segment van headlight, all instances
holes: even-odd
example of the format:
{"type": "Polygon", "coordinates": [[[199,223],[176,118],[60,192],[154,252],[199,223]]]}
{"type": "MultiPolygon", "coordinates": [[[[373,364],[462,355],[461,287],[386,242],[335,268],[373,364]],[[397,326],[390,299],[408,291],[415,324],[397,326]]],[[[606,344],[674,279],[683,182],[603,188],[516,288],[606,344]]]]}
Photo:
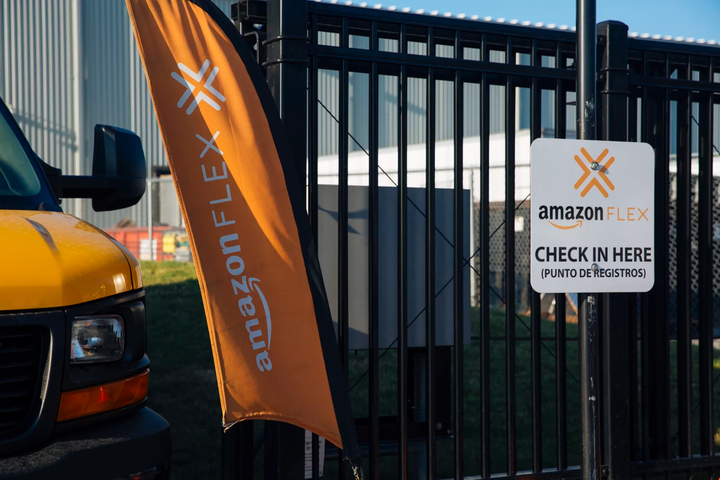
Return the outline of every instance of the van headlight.
{"type": "Polygon", "coordinates": [[[94,315],[77,317],[72,321],[70,355],[70,363],[95,363],[116,361],[122,358],[124,353],[125,341],[124,322],[121,316],[115,315],[94,315]]]}

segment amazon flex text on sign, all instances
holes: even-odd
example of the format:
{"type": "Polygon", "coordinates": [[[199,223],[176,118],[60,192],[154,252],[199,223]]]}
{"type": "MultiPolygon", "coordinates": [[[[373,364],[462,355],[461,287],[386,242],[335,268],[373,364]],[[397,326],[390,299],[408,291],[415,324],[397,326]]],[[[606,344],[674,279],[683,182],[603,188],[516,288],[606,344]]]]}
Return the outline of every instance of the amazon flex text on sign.
{"type": "Polygon", "coordinates": [[[531,145],[531,284],[536,291],[544,293],[571,292],[585,293],[600,292],[647,292],[654,284],[654,152],[648,144],[600,141],[538,139],[531,145]]]}

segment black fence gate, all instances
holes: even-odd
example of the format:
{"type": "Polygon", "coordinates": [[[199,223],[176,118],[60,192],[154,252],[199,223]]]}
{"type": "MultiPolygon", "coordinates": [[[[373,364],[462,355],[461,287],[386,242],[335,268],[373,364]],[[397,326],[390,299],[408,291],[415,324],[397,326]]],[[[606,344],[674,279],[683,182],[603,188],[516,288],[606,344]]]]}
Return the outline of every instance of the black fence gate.
{"type": "MultiPolygon", "coordinates": [[[[368,478],[579,478],[580,446],[577,295],[540,296],[529,287],[529,142],[540,137],[575,138],[576,36],[573,29],[381,8],[310,1],[307,5],[307,62],[284,59],[307,72],[307,104],[308,209],[317,237],[365,460],[364,468],[368,478]]],[[[628,36],[627,27],[617,21],[598,24],[598,139],[651,143],[656,152],[656,282],[649,294],[614,294],[601,296],[602,460],[604,474],[614,477],[717,478],[720,460],[715,451],[720,442],[720,381],[720,244],[719,174],[713,174],[720,150],[720,47],[693,42],[628,36]]],[[[282,51],[269,63],[265,51],[283,36],[267,37],[267,3],[249,0],[233,6],[234,20],[267,68],[283,62],[282,51]]],[[[349,478],[332,447],[325,448],[324,477],[349,478]]],[[[320,474],[319,446],[314,438],[314,478],[320,474]]]]}

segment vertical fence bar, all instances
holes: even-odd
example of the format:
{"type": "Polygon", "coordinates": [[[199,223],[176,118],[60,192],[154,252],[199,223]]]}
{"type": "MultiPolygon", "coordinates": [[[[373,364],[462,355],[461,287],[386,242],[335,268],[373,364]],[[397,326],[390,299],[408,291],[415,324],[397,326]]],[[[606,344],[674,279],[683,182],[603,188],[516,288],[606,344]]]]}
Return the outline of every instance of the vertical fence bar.
{"type": "MultiPolygon", "coordinates": [[[[631,334],[635,313],[629,308],[630,293],[603,294],[602,317],[602,333],[603,425],[605,456],[611,480],[627,480],[630,476],[629,449],[629,410],[628,399],[630,386],[629,379],[629,356],[634,338],[631,334]]],[[[599,113],[598,123],[602,140],[627,141],[628,95],[628,45],[627,26],[621,22],[609,21],[598,24],[598,41],[601,47],[599,113]]]]}
{"type": "MultiPolygon", "coordinates": [[[[407,338],[407,322],[408,318],[407,307],[407,141],[408,137],[407,114],[407,86],[408,78],[406,64],[400,66],[399,93],[399,138],[398,213],[398,300],[398,406],[399,430],[398,447],[399,451],[398,460],[399,479],[406,480],[408,473],[408,444],[407,437],[408,415],[408,387],[407,383],[408,365],[407,338]]],[[[407,53],[407,43],[404,23],[401,27],[400,42],[400,53],[407,53]]]]}
{"type": "MultiPolygon", "coordinates": [[[[638,364],[638,352],[643,353],[638,348],[640,330],[639,327],[642,321],[642,313],[637,312],[647,294],[635,294],[629,296],[628,308],[631,313],[630,317],[630,338],[628,363],[629,367],[629,392],[628,397],[630,406],[628,416],[629,431],[628,435],[629,447],[629,461],[634,462],[640,460],[640,452],[644,450],[641,444],[641,430],[638,425],[643,420],[642,413],[638,408],[640,396],[638,389],[644,385],[638,378],[638,370],[641,365],[638,364]]],[[[637,134],[638,130],[638,102],[639,98],[634,95],[629,95],[628,106],[628,122],[627,137],[629,142],[635,142],[639,141],[637,134]]],[[[645,377],[643,373],[643,382],[645,377]]]]}
{"type": "Polygon", "coordinates": [[[558,470],[567,470],[567,377],[566,354],[566,303],[565,294],[556,294],[555,307],[555,338],[556,346],[555,350],[556,362],[555,368],[556,380],[556,390],[557,406],[556,410],[557,446],[557,466],[558,470]]]}
{"type": "MultiPolygon", "coordinates": [[[[713,178],[713,93],[699,96],[699,171],[698,184],[698,217],[699,231],[698,238],[699,260],[698,270],[699,304],[699,389],[700,411],[700,455],[714,455],[713,382],[713,245],[713,178]]],[[[710,76],[711,81],[714,70],[711,61],[710,76]]]]}
{"type": "MultiPolygon", "coordinates": [[[[638,425],[642,420],[642,412],[637,409],[640,397],[639,388],[644,387],[638,376],[638,370],[641,365],[638,364],[638,353],[643,351],[638,348],[640,331],[639,327],[642,321],[642,315],[639,310],[643,303],[642,298],[648,294],[634,294],[629,296],[628,308],[632,314],[630,318],[630,331],[629,358],[628,362],[629,368],[629,392],[628,396],[630,405],[628,417],[629,431],[628,435],[629,447],[629,460],[633,462],[638,461],[642,450],[641,441],[641,430],[638,425]]],[[[635,142],[639,141],[637,134],[638,130],[638,97],[631,93],[628,102],[628,122],[627,137],[629,142],[635,142]]]]}
{"type": "MultiPolygon", "coordinates": [[[[629,317],[630,321],[629,328],[630,341],[628,352],[629,377],[628,381],[629,389],[628,397],[629,401],[628,423],[629,427],[628,437],[629,451],[629,461],[634,462],[639,460],[642,449],[641,442],[641,432],[638,425],[642,420],[642,414],[638,408],[640,396],[639,390],[642,384],[639,378],[638,370],[640,366],[638,360],[640,333],[639,327],[642,320],[642,316],[638,309],[643,305],[641,299],[648,294],[630,294],[628,301],[629,317]]],[[[627,138],[629,142],[638,142],[638,98],[634,92],[628,96],[628,113],[627,138]]]]}
{"type": "Polygon", "coordinates": [[[222,480],[253,480],[253,426],[255,422],[246,420],[235,425],[222,433],[222,480]]]}
{"type": "Polygon", "coordinates": [[[641,304],[640,321],[640,339],[641,403],[640,401],[642,443],[638,442],[641,447],[640,449],[643,453],[643,459],[650,455],[650,415],[648,406],[650,402],[649,387],[650,383],[649,379],[650,373],[650,347],[649,343],[650,336],[649,332],[650,326],[651,295],[648,292],[640,295],[641,304]]]}
{"type": "MultiPolygon", "coordinates": [[[[640,329],[641,333],[640,346],[641,392],[641,400],[640,404],[642,441],[641,448],[644,459],[650,455],[650,418],[649,409],[650,397],[649,392],[650,378],[650,336],[649,332],[650,324],[651,303],[655,293],[651,291],[640,295],[641,306],[640,311],[640,329]]],[[[639,140],[645,142],[649,140],[649,123],[648,116],[651,112],[649,105],[650,99],[649,88],[643,87],[640,91],[641,106],[638,110],[641,129],[639,140]]],[[[642,67],[642,72],[647,72],[648,68],[647,52],[643,52],[642,67]]],[[[658,197],[659,193],[655,190],[655,207],[658,203],[658,197]]],[[[657,161],[658,157],[656,152],[656,173],[658,169],[657,161]]],[[[659,239],[655,238],[655,246],[657,247],[659,239]]],[[[657,233],[658,227],[656,223],[654,232],[657,233]]],[[[658,184],[657,177],[655,183],[656,188],[658,184]]],[[[656,268],[656,279],[659,277],[656,268]]],[[[656,252],[656,262],[659,256],[656,252]]],[[[659,213],[656,212],[656,219],[659,213]]],[[[666,257],[662,257],[664,262],[666,257]]]]}
{"type": "Polygon", "coordinates": [[[650,143],[655,150],[656,159],[655,174],[655,242],[656,262],[655,285],[646,299],[647,314],[643,319],[643,409],[647,412],[646,425],[647,430],[646,449],[648,459],[665,459],[669,457],[669,345],[668,336],[669,260],[668,244],[669,158],[668,152],[669,110],[668,90],[645,87],[646,92],[643,101],[643,133],[646,142],[650,143]]]}
{"type": "Polygon", "coordinates": [[[640,433],[638,427],[638,388],[639,384],[638,377],[638,327],[639,319],[637,314],[639,294],[630,294],[628,298],[629,337],[628,360],[629,371],[628,380],[628,398],[629,402],[628,419],[628,449],[627,453],[629,462],[633,462],[638,460],[640,433]]]}
{"type": "MultiPolygon", "coordinates": [[[[481,79],[480,108],[481,121],[480,154],[480,292],[480,330],[481,344],[480,349],[481,393],[481,437],[482,475],[485,480],[491,476],[491,431],[490,424],[491,420],[490,387],[490,305],[489,270],[490,254],[489,208],[490,160],[489,152],[490,120],[490,82],[487,74],[483,74],[481,79]]],[[[487,59],[487,43],[483,34],[482,45],[482,60],[487,59]]]]}
{"type": "Polygon", "coordinates": [[[691,173],[692,149],[690,137],[691,131],[690,121],[692,104],[689,92],[683,92],[677,103],[677,116],[676,129],[677,141],[676,164],[677,200],[675,217],[677,229],[677,353],[678,398],[678,435],[679,456],[684,457],[690,456],[692,443],[691,432],[692,419],[691,414],[692,390],[691,359],[691,333],[690,329],[691,311],[691,265],[690,261],[691,243],[691,173]]]}
{"type": "MultiPolygon", "coordinates": [[[[515,475],[517,471],[516,444],[516,357],[515,322],[515,237],[514,233],[515,195],[515,87],[512,77],[508,76],[506,80],[505,90],[506,98],[506,119],[505,130],[506,134],[505,153],[505,281],[506,310],[505,312],[506,330],[506,387],[508,470],[509,475],[515,475]]],[[[507,61],[510,62],[512,48],[508,39],[507,61]]]]}
{"type": "Polygon", "coordinates": [[[239,466],[239,469],[241,473],[241,480],[252,480],[254,477],[254,453],[254,426],[257,422],[245,421],[239,425],[241,428],[240,435],[241,445],[240,447],[241,455],[237,455],[238,460],[244,459],[239,466]]]}
{"type": "MultiPolygon", "coordinates": [[[[542,326],[540,294],[532,289],[531,306],[531,378],[532,400],[532,422],[533,472],[539,474],[542,470],[542,445],[543,441],[542,432],[542,397],[541,344],[542,326]]],[[[531,142],[541,136],[541,93],[537,83],[537,78],[533,78],[531,89],[531,123],[530,128],[531,142]]],[[[536,41],[533,41],[532,65],[537,66],[537,54],[536,41]]]]}
{"type": "MultiPolygon", "coordinates": [[[[463,185],[464,172],[463,165],[463,111],[463,95],[464,91],[463,78],[460,70],[456,70],[454,84],[454,215],[454,250],[453,254],[454,264],[454,357],[455,419],[455,480],[462,480],[464,476],[464,348],[464,258],[464,230],[463,185]]],[[[455,31],[455,56],[458,60],[462,58],[461,32],[455,31]]]]}
{"type": "Polygon", "coordinates": [[[311,470],[311,475],[313,480],[318,480],[320,476],[319,456],[320,448],[320,437],[316,434],[311,434],[311,453],[312,457],[311,470]]]}
{"type": "MultiPolygon", "coordinates": [[[[369,255],[370,264],[369,269],[369,310],[370,314],[369,323],[369,365],[370,369],[369,402],[370,431],[369,452],[369,479],[374,480],[379,480],[380,476],[379,465],[379,414],[380,410],[379,387],[379,319],[378,295],[379,271],[379,225],[378,220],[379,208],[378,163],[379,133],[379,76],[377,63],[373,62],[371,66],[369,96],[369,106],[370,110],[369,123],[369,186],[370,190],[369,207],[370,230],[369,255]]],[[[371,27],[370,50],[374,52],[378,50],[378,43],[377,22],[373,21],[371,27]]]]}
{"type": "MultiPolygon", "coordinates": [[[[349,93],[349,80],[348,61],[343,59],[339,76],[339,113],[338,168],[338,311],[338,341],[341,355],[341,359],[346,379],[348,375],[349,359],[349,292],[348,282],[349,278],[348,265],[349,256],[348,251],[348,159],[349,93]]],[[[348,31],[347,18],[343,18],[340,40],[340,47],[348,47],[348,31]]],[[[345,478],[346,475],[342,452],[340,451],[338,469],[340,478],[345,478]]]]}
{"type": "MultiPolygon", "coordinates": [[[[318,136],[318,66],[317,57],[312,56],[310,60],[309,83],[309,98],[308,113],[309,117],[308,160],[308,199],[309,215],[313,237],[317,249],[318,241],[318,136]]],[[[319,479],[320,461],[319,454],[320,448],[318,435],[313,433],[311,438],[312,446],[312,480],[319,479]]],[[[317,45],[317,15],[312,13],[310,39],[312,45],[317,45]]]]}
{"type": "MultiPolygon", "coordinates": [[[[313,55],[310,60],[309,87],[309,100],[308,113],[309,117],[308,148],[308,180],[309,216],[314,240],[317,247],[318,235],[318,159],[319,151],[318,138],[319,134],[318,123],[318,110],[319,106],[318,99],[318,61],[317,57],[313,55]]],[[[318,31],[317,33],[317,15],[312,13],[311,26],[311,41],[313,45],[317,44],[318,31]]]]}
{"type": "MultiPolygon", "coordinates": [[[[566,333],[566,293],[556,293],[555,298],[555,352],[556,362],[555,366],[556,384],[556,398],[557,402],[556,411],[557,445],[557,468],[564,471],[567,467],[567,379],[566,348],[567,344],[566,333]]],[[[562,80],[557,80],[555,92],[555,138],[566,138],[566,89],[562,80]]],[[[558,41],[556,48],[556,68],[562,68],[562,56],[561,45],[558,41]]]]}
{"type": "MultiPolygon", "coordinates": [[[[425,273],[426,285],[425,293],[426,325],[426,398],[427,412],[426,416],[427,424],[426,437],[427,459],[427,479],[432,480],[436,479],[436,445],[435,434],[436,430],[435,411],[435,326],[436,322],[435,313],[435,202],[435,128],[436,116],[435,107],[436,97],[434,68],[428,68],[426,91],[427,98],[426,129],[426,231],[425,273]]],[[[433,28],[428,29],[428,52],[430,56],[434,56],[435,50],[433,28]]]]}

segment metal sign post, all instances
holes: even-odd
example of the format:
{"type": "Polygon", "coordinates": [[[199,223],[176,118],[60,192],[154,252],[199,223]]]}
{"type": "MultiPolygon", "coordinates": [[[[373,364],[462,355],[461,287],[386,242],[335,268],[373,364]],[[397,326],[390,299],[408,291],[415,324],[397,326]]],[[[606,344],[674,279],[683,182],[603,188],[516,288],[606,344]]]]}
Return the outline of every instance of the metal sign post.
{"type": "MultiPolygon", "coordinates": [[[[581,413],[582,435],[582,475],[584,480],[598,480],[602,478],[598,436],[599,402],[598,386],[600,378],[598,370],[599,342],[598,310],[599,294],[586,294],[581,300],[581,309],[579,313],[579,350],[581,373],[581,413]]],[[[577,97],[576,107],[578,140],[596,140],[596,0],[577,0],[577,97]]]]}
{"type": "MultiPolygon", "coordinates": [[[[577,292],[581,294],[579,334],[581,379],[582,471],[584,480],[600,480],[601,466],[599,432],[601,378],[599,365],[600,319],[600,295],[607,299],[609,293],[646,292],[653,288],[655,275],[654,244],[654,186],[655,156],[652,147],[646,143],[603,140],[595,140],[596,123],[595,74],[595,33],[594,4],[592,0],[579,0],[578,5],[578,139],[535,139],[531,146],[531,284],[538,293],[577,292]]],[[[605,302],[604,315],[614,311],[616,325],[617,305],[605,302]]],[[[604,69],[603,74],[623,74],[621,66],[604,69]]],[[[619,384],[606,381],[603,390],[611,386],[617,390],[619,384]]],[[[619,418],[621,407],[615,403],[612,409],[619,418]]],[[[619,113],[607,113],[606,123],[612,121],[611,116],[619,113]]],[[[618,431],[613,439],[622,442],[622,436],[618,431]]],[[[622,348],[622,341],[615,341],[616,348],[622,348]]],[[[604,98],[603,106],[607,111],[608,99],[604,98]]],[[[617,35],[613,34],[613,49],[617,35]]]]}

